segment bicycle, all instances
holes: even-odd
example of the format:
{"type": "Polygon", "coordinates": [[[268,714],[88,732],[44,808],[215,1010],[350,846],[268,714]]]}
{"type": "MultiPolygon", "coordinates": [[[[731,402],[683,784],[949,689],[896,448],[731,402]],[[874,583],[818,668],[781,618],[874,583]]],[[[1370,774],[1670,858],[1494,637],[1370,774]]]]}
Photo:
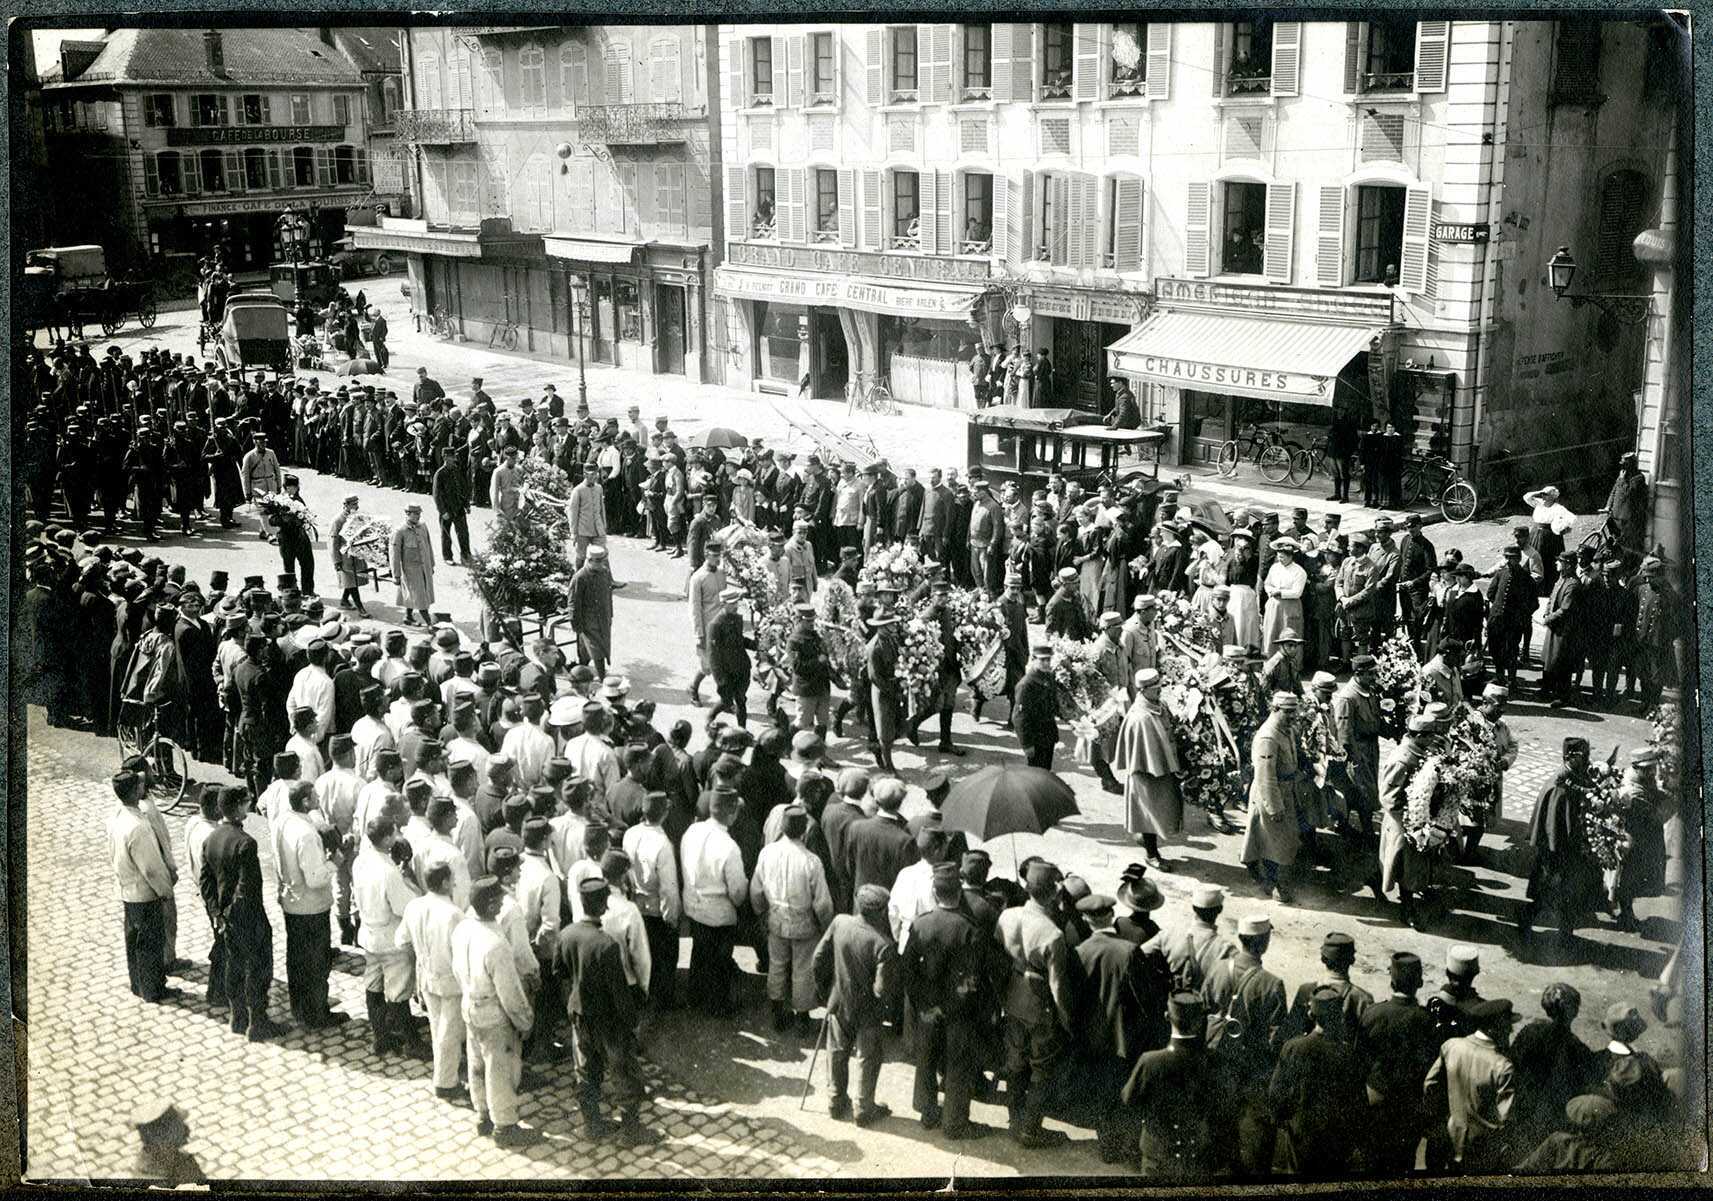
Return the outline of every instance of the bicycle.
{"type": "Polygon", "coordinates": [[[121,763],[140,754],[149,763],[147,792],[164,812],[173,812],[199,791],[190,771],[190,756],[176,741],[161,732],[162,718],[167,705],[122,700],[115,730],[119,744],[121,763]]]}
{"type": "Polygon", "coordinates": [[[502,348],[509,351],[518,349],[520,323],[509,315],[493,327],[488,345],[491,350],[497,344],[502,348]]]}
{"type": "Polygon", "coordinates": [[[443,338],[452,338],[455,334],[455,326],[449,314],[442,308],[437,308],[428,313],[426,318],[429,331],[432,335],[443,338]]]}
{"type": "MultiPolygon", "coordinates": [[[[1325,468],[1327,456],[1327,439],[1323,436],[1317,436],[1307,448],[1299,450],[1292,456],[1291,475],[1298,486],[1306,486],[1316,474],[1325,468]]],[[[1353,455],[1347,460],[1351,486],[1360,491],[1363,485],[1363,471],[1359,458],[1353,455]]]]}
{"type": "Polygon", "coordinates": [[[1478,510],[1480,499],[1476,489],[1464,476],[1460,468],[1448,458],[1435,454],[1412,460],[1403,475],[1402,484],[1403,500],[1408,506],[1425,499],[1435,503],[1446,520],[1459,525],[1468,522],[1478,510]]]}
{"type": "Polygon", "coordinates": [[[888,416],[898,415],[901,411],[894,401],[888,378],[883,376],[875,380],[866,390],[853,391],[848,412],[865,411],[888,416]]]}
{"type": "Polygon", "coordinates": [[[1263,477],[1274,484],[1289,479],[1292,484],[1297,484],[1294,474],[1294,457],[1302,448],[1300,443],[1286,440],[1276,428],[1266,427],[1257,422],[1249,424],[1247,446],[1241,446],[1238,439],[1229,439],[1222,445],[1216,460],[1216,467],[1220,475],[1230,478],[1236,475],[1240,461],[1246,458],[1258,466],[1263,477]]]}

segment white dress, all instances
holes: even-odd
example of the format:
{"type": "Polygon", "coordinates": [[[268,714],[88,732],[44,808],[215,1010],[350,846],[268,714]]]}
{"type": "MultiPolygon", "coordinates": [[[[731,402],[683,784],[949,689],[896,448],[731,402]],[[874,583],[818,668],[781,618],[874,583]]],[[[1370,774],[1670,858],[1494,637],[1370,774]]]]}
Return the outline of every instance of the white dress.
{"type": "Polygon", "coordinates": [[[1277,638],[1288,628],[1301,638],[1304,631],[1304,619],[1302,598],[1307,586],[1306,570],[1294,562],[1288,565],[1276,560],[1269,568],[1263,583],[1263,590],[1267,595],[1262,632],[1262,654],[1271,657],[1277,638]]]}

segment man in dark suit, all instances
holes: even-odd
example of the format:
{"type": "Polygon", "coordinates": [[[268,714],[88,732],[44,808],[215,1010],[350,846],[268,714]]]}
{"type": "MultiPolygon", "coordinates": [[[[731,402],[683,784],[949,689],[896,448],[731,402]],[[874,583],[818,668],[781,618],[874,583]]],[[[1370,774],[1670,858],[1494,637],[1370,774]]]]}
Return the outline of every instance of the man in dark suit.
{"type": "Polygon", "coordinates": [[[826,1032],[831,1061],[832,1097],[829,1113],[835,1120],[853,1117],[849,1088],[850,1059],[854,1051],[862,1059],[855,1122],[860,1126],[869,1126],[891,1114],[890,1107],[874,1102],[881,1061],[881,1024],[890,1008],[898,955],[886,916],[890,894],[886,888],[870,883],[857,890],[856,914],[837,914],[817,946],[813,960],[814,977],[826,1007],[826,1032]]]}
{"type": "Polygon", "coordinates": [[[1588,621],[1587,590],[1577,572],[1575,552],[1565,551],[1558,556],[1558,575],[1552,587],[1541,619],[1546,631],[1543,648],[1543,670],[1540,683],[1540,696],[1556,708],[1574,700],[1577,680],[1581,674],[1588,621]]]}
{"type": "Polygon", "coordinates": [[[1401,617],[1408,636],[1417,649],[1418,653],[1422,652],[1428,602],[1428,583],[1438,563],[1433,543],[1422,534],[1423,519],[1419,513],[1411,513],[1405,519],[1406,533],[1399,545],[1398,593],[1402,608],[1401,617]]]}
{"type": "Polygon", "coordinates": [[[607,1071],[612,1071],[614,1100],[624,1115],[616,1130],[622,1144],[633,1147],[660,1141],[660,1133],[641,1125],[637,1112],[645,1096],[639,1069],[636,1033],[639,1017],[634,993],[627,981],[619,945],[600,925],[608,906],[609,888],[603,877],[582,880],[578,888],[583,917],[561,931],[554,954],[555,968],[565,986],[579,1077],[579,1103],[587,1132],[593,1137],[611,1136],[616,1127],[600,1113],[601,1088],[607,1071]]]}
{"type": "Polygon", "coordinates": [[[942,563],[947,561],[947,537],[954,496],[952,490],[943,483],[942,472],[936,467],[930,471],[929,486],[922,494],[920,520],[920,540],[925,556],[942,563]]]}
{"type": "Polygon", "coordinates": [[[449,447],[444,452],[443,462],[433,476],[431,487],[441,533],[442,560],[449,565],[470,559],[468,516],[470,505],[470,492],[468,480],[455,448],[449,447]],[[455,561],[452,554],[452,533],[457,533],[460,555],[455,561]]]}
{"type": "Polygon", "coordinates": [[[1055,679],[1051,668],[1052,648],[1041,644],[1033,649],[1030,667],[1016,687],[1013,698],[1013,726],[1021,744],[1028,765],[1050,770],[1059,736],[1058,723],[1059,713],[1055,679]]]}
{"type": "Polygon", "coordinates": [[[282,1034],[286,1028],[271,1021],[266,1012],[274,952],[271,931],[264,907],[262,878],[257,843],[242,827],[250,807],[249,794],[241,787],[226,788],[220,800],[221,824],[209,835],[204,845],[199,889],[225,953],[227,996],[232,1009],[231,1026],[234,1033],[246,1033],[252,1043],[282,1034]]]}
{"type": "Polygon", "coordinates": [[[1522,562],[1520,547],[1513,545],[1503,548],[1503,565],[1493,572],[1487,592],[1488,609],[1487,646],[1494,665],[1495,679],[1515,691],[1517,662],[1520,650],[1526,650],[1526,642],[1539,596],[1537,582],[1522,562]]]}
{"type": "Polygon", "coordinates": [[[845,833],[841,874],[848,878],[854,893],[860,893],[864,884],[874,884],[890,890],[900,871],[916,862],[918,855],[916,844],[899,812],[905,795],[905,786],[899,779],[888,777],[876,783],[870,791],[878,811],[872,816],[853,822],[845,833]]]}
{"type": "Polygon", "coordinates": [[[1171,978],[1164,956],[1157,947],[1148,951],[1117,933],[1115,922],[1116,901],[1111,897],[1095,893],[1078,901],[1075,907],[1091,928],[1089,935],[1074,948],[1085,982],[1081,1023],[1089,1072],[1086,1091],[1100,1115],[1096,1130],[1101,1161],[1114,1164],[1134,1160],[1138,1130],[1118,1100],[1139,1054],[1165,1046],[1168,1039],[1165,1017],[1171,978]]]}
{"type": "Polygon", "coordinates": [[[1234,1111],[1226,1079],[1206,1047],[1207,1005],[1198,994],[1181,991],[1170,998],[1168,1012],[1172,1033],[1167,1048],[1145,1052],[1139,1057],[1121,1095],[1123,1104],[1139,1114],[1140,1174],[1151,1179],[1182,1183],[1208,1180],[1223,1174],[1231,1156],[1232,1139],[1227,1116],[1234,1111]]]}
{"type": "Polygon", "coordinates": [[[1424,982],[1420,957],[1407,951],[1392,954],[1390,968],[1391,996],[1364,1009],[1358,1024],[1357,1048],[1367,1063],[1367,1117],[1363,1120],[1370,1135],[1364,1155],[1368,1170],[1387,1177],[1406,1174],[1414,1167],[1417,1147],[1426,1124],[1423,1106],[1423,1082],[1437,1055],[1440,1043],[1433,1019],[1415,997],[1424,982]]]}
{"type": "Polygon", "coordinates": [[[1291,1174],[1315,1177],[1344,1175],[1351,1168],[1360,1128],[1351,1115],[1360,1113],[1366,1094],[1361,1061],[1351,1043],[1345,1020],[1346,996],[1327,984],[1314,990],[1310,1003],[1315,1030],[1285,1042],[1267,1092],[1281,1130],[1273,1169],[1291,1174]]]}
{"type": "Polygon", "coordinates": [[[1326,972],[1321,980],[1300,985],[1295,993],[1287,1018],[1285,1039],[1297,1037],[1314,1027],[1312,1005],[1314,993],[1321,987],[1331,987],[1340,997],[1345,1019],[1345,1029],[1352,1038],[1358,1029],[1362,1013],[1374,1002],[1372,994],[1351,982],[1349,974],[1356,957],[1354,939],[1346,933],[1333,931],[1324,936],[1319,956],[1326,972]]]}
{"type": "Polygon", "coordinates": [[[850,827],[866,818],[862,803],[869,790],[870,778],[865,770],[848,767],[838,778],[839,798],[825,807],[820,820],[821,833],[826,845],[831,867],[828,882],[836,912],[851,913],[856,889],[845,869],[846,846],[850,827]]]}
{"type": "MultiPolygon", "coordinates": [[[[923,516],[924,487],[917,479],[913,468],[904,468],[902,481],[891,499],[892,537],[895,542],[902,543],[908,534],[919,532],[923,516]]],[[[928,549],[924,543],[924,551],[928,549]]]]}
{"type": "Polygon", "coordinates": [[[983,1054],[983,1006],[993,987],[991,934],[965,903],[958,866],[949,860],[935,865],[932,885],[935,908],[915,918],[900,963],[902,987],[914,1010],[916,1071],[913,1102],[924,1129],[942,1128],[946,1138],[956,1140],[985,1136],[991,1129],[969,1120],[969,1103],[978,1081],[983,1054]],[[943,1087],[944,1107],[938,1101],[943,1087]]]}

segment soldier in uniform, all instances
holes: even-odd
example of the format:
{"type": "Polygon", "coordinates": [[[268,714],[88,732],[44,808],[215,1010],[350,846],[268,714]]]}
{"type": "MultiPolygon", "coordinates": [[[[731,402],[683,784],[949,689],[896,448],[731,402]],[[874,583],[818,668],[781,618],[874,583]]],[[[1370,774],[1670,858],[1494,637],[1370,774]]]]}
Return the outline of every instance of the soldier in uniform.
{"type": "Polygon", "coordinates": [[[1329,780],[1344,796],[1349,813],[1366,836],[1370,831],[1373,817],[1379,808],[1379,737],[1381,730],[1376,659],[1371,654],[1357,654],[1352,661],[1353,676],[1336,690],[1332,699],[1333,726],[1343,751],[1343,760],[1329,763],[1329,780]]]}
{"type": "Polygon", "coordinates": [[[1571,736],[1563,739],[1563,768],[1543,790],[1536,803],[1529,826],[1529,840],[1534,849],[1535,861],[1528,883],[1528,902],[1519,918],[1519,937],[1527,938],[1542,907],[1554,912],[1562,938],[1572,938],[1579,927],[1588,924],[1604,893],[1601,870],[1588,841],[1584,812],[1587,804],[1589,745],[1585,738],[1571,736]]]}
{"type": "MultiPolygon", "coordinates": [[[[961,757],[966,753],[952,742],[952,719],[962,672],[958,654],[958,643],[954,620],[948,606],[950,583],[943,576],[933,582],[930,602],[921,619],[937,621],[940,628],[941,653],[937,689],[928,700],[938,711],[940,736],[936,749],[941,754],[961,757]]],[[[908,724],[906,732],[913,745],[920,745],[919,728],[930,710],[925,706],[908,724]]]]}
{"type": "Polygon", "coordinates": [[[1061,872],[1051,863],[1037,861],[1029,867],[1026,883],[1029,898],[1023,905],[1001,912],[995,934],[1011,962],[1011,976],[1004,995],[1006,1064],[1012,1139],[1024,1148],[1054,1147],[1066,1141],[1063,1132],[1044,1130],[1042,1120],[1054,1083],[1053,1077],[1064,1056],[1076,1016],[1069,950],[1055,910],[1061,872]]]}
{"type": "Polygon", "coordinates": [[[1231,1158],[1232,1134],[1225,1119],[1232,1109],[1227,1079],[1206,1046],[1208,1006],[1201,996],[1192,991],[1179,991],[1169,999],[1167,1013],[1172,1031],[1168,1047],[1141,1054],[1121,1094],[1122,1103],[1137,1112],[1140,1129],[1138,1141],[1140,1174],[1145,1178],[1173,1183],[1205,1182],[1224,1174],[1231,1158]]]}
{"type": "Polygon", "coordinates": [[[1250,789],[1242,860],[1252,876],[1261,882],[1262,894],[1290,904],[1292,893],[1280,878],[1280,869],[1294,865],[1300,840],[1296,796],[1300,773],[1293,725],[1301,703],[1298,694],[1282,692],[1273,695],[1270,714],[1252,739],[1250,759],[1253,773],[1250,789]]]}
{"type": "Polygon", "coordinates": [[[1243,1176],[1261,1176],[1272,1170],[1274,1131],[1265,1093],[1277,1063],[1288,1010],[1283,981],[1262,965],[1273,928],[1268,917],[1253,913],[1238,922],[1238,953],[1220,961],[1208,975],[1200,993],[1210,1015],[1209,1042],[1225,1063],[1227,1096],[1236,1098],[1235,1157],[1243,1176]]]}
{"type": "Polygon", "coordinates": [[[1364,1167],[1373,1174],[1398,1177],[1412,1171],[1425,1122],[1422,1084],[1442,1042],[1434,1020],[1415,998],[1423,983],[1421,959],[1411,952],[1394,952],[1389,965],[1391,996],[1364,1009],[1357,1025],[1357,1045],[1367,1062],[1368,1145],[1363,1152],[1364,1167]]]}
{"type": "Polygon", "coordinates": [[[1030,668],[1016,686],[1013,696],[1014,717],[1012,724],[1030,766],[1051,770],[1054,751],[1059,738],[1057,686],[1051,666],[1052,647],[1038,644],[1033,650],[1030,668]]]}
{"type": "Polygon", "coordinates": [[[935,865],[932,875],[933,909],[914,918],[900,963],[901,984],[915,1017],[916,1069],[913,1103],[926,1129],[940,1128],[949,1140],[980,1137],[992,1131],[969,1118],[970,1100],[978,1085],[984,1050],[983,1004],[992,984],[993,945],[990,931],[965,902],[959,866],[948,861],[935,865]]]}
{"type": "Polygon", "coordinates": [[[266,1010],[273,963],[272,933],[264,907],[262,879],[257,842],[242,828],[250,808],[249,794],[241,786],[225,788],[220,799],[221,823],[204,842],[199,890],[222,943],[225,956],[227,998],[231,1008],[231,1029],[257,1043],[284,1033],[285,1028],[271,1021],[266,1010]]]}
{"type": "Polygon", "coordinates": [[[1097,1142],[1103,1163],[1128,1162],[1134,1158],[1137,1132],[1127,1110],[1116,1104],[1139,1054],[1166,1046],[1170,1034],[1164,1019],[1171,980],[1165,957],[1157,947],[1145,948],[1119,934],[1115,924],[1115,899],[1093,893],[1076,902],[1077,912],[1087,921],[1091,933],[1074,948],[1084,982],[1082,992],[1085,1003],[1079,1024],[1084,1037],[1088,1073],[1086,1089],[1098,1111],[1097,1142]]]}
{"type": "Polygon", "coordinates": [[[117,533],[118,514],[122,511],[127,490],[125,466],[130,440],[118,417],[109,415],[98,419],[94,450],[97,486],[103,517],[103,532],[110,537],[117,533]]]}
{"type": "Polygon", "coordinates": [[[1313,1029],[1284,1043],[1267,1092],[1280,1128],[1274,1170],[1290,1175],[1337,1178],[1350,1170],[1361,1130],[1351,1115],[1359,1113],[1366,1098],[1363,1064],[1353,1042],[1355,1030],[1348,1017],[1348,996],[1329,983],[1314,987],[1308,1001],[1313,1029]]]}
{"type": "Polygon", "coordinates": [[[162,505],[162,494],[167,480],[162,448],[153,430],[150,417],[139,417],[139,425],[134,438],[124,457],[122,472],[135,492],[137,513],[145,538],[150,541],[158,540],[157,528],[162,505]]]}
{"type": "Polygon", "coordinates": [[[1360,1027],[1361,1016],[1374,1002],[1373,995],[1350,980],[1350,971],[1356,956],[1354,939],[1346,933],[1334,931],[1325,934],[1320,951],[1320,959],[1326,974],[1324,979],[1299,986],[1293,999],[1287,1021],[1287,1038],[1297,1037],[1314,1027],[1313,1002],[1316,991],[1328,987],[1337,994],[1347,1036],[1354,1038],[1360,1027]]]}

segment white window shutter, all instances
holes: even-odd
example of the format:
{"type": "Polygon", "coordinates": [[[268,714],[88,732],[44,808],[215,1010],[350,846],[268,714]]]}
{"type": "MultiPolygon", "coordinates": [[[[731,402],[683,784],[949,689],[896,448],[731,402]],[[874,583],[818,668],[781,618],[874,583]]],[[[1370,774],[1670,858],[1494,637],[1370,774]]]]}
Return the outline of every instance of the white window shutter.
{"type": "Polygon", "coordinates": [[[192,151],[180,155],[180,172],[181,188],[186,195],[201,194],[199,157],[192,151]]]}
{"type": "Polygon", "coordinates": [[[778,101],[787,107],[802,108],[804,101],[804,71],[805,37],[801,33],[787,38],[788,49],[788,86],[785,95],[778,101]]]}
{"type": "Polygon", "coordinates": [[[791,167],[783,172],[785,188],[785,217],[782,230],[783,240],[802,243],[807,241],[807,231],[805,215],[804,184],[805,169],[791,167]]]}
{"type": "Polygon", "coordinates": [[[1271,82],[1270,92],[1274,96],[1290,97],[1298,95],[1300,90],[1300,65],[1302,24],[1298,22],[1280,22],[1273,27],[1271,82]]]}
{"type": "Polygon", "coordinates": [[[1361,91],[1362,40],[1362,22],[1346,22],[1343,89],[1345,94],[1353,94],[1361,91]]]}
{"type": "Polygon", "coordinates": [[[1319,198],[1316,233],[1316,283],[1321,286],[1338,287],[1344,284],[1344,249],[1345,229],[1344,212],[1346,200],[1345,189],[1341,186],[1324,186],[1319,189],[1319,198]]]}
{"type": "Polygon", "coordinates": [[[788,83],[789,77],[787,44],[790,39],[781,36],[771,37],[773,89],[772,105],[777,109],[785,106],[788,102],[788,83]]]}
{"type": "Polygon", "coordinates": [[[1011,190],[1011,178],[1001,174],[995,174],[992,179],[991,255],[1001,261],[1009,261],[1011,244],[1009,221],[1011,190]]]}
{"type": "Polygon", "coordinates": [[[332,187],[334,179],[333,167],[330,150],[318,147],[315,151],[315,159],[319,186],[326,188],[332,187]]]}
{"type": "MultiPolygon", "coordinates": [[[[1085,206],[1080,177],[1057,177],[1055,184],[1064,184],[1065,201],[1057,223],[1064,230],[1062,259],[1055,253],[1054,263],[1078,269],[1087,266],[1082,254],[1083,248],[1081,230],[1090,218],[1085,206]]],[[[1056,243],[1062,240],[1055,236],[1056,243]]]]}
{"type": "MultiPolygon", "coordinates": [[[[726,237],[728,241],[743,241],[749,238],[749,215],[746,203],[746,170],[742,166],[727,164],[724,171],[726,237]]],[[[573,203],[574,211],[580,219],[586,218],[589,210],[587,206],[579,203],[576,185],[587,180],[588,190],[592,193],[592,174],[586,169],[574,178],[573,203]]]]}
{"type": "Polygon", "coordinates": [[[1035,98],[1034,48],[1034,24],[1013,24],[1011,74],[1011,99],[1032,102],[1035,98]]]}
{"type": "Polygon", "coordinates": [[[942,253],[938,238],[938,226],[935,215],[939,203],[936,174],[931,170],[924,170],[918,173],[918,225],[920,240],[920,249],[927,254],[937,254],[942,253]]]}
{"type": "Polygon", "coordinates": [[[1431,234],[1431,189],[1424,187],[1406,188],[1406,194],[1399,268],[1399,287],[1412,294],[1420,294],[1426,289],[1428,245],[1431,234]]]}
{"type": "Polygon", "coordinates": [[[1172,24],[1168,22],[1158,22],[1147,25],[1146,95],[1149,99],[1169,99],[1172,39],[1172,24]]]}
{"type": "Polygon", "coordinates": [[[1071,198],[1073,193],[1069,176],[1061,174],[1052,177],[1052,188],[1053,226],[1047,248],[1049,260],[1053,265],[1071,265],[1069,259],[1070,250],[1069,227],[1075,216],[1071,209],[1071,198]]]}
{"type": "Polygon", "coordinates": [[[1445,91],[1450,27],[1450,21],[1421,21],[1417,23],[1415,61],[1415,90],[1419,93],[1436,93],[1445,91]]]}
{"type": "Polygon", "coordinates": [[[941,255],[957,253],[960,229],[956,228],[954,220],[955,210],[952,172],[937,169],[934,173],[937,204],[933,214],[937,231],[936,237],[941,255]]]}
{"type": "Polygon", "coordinates": [[[1114,268],[1121,272],[1132,272],[1141,270],[1141,242],[1143,199],[1141,180],[1133,177],[1121,177],[1115,181],[1114,196],[1114,210],[1112,218],[1114,268]]]}
{"type": "Polygon", "coordinates": [[[269,185],[272,190],[279,190],[282,185],[282,156],[287,152],[274,150],[269,150],[267,154],[267,169],[269,185]]]}
{"type": "Polygon", "coordinates": [[[1225,42],[1228,27],[1226,23],[1220,22],[1213,25],[1214,43],[1212,81],[1212,92],[1215,97],[1224,96],[1226,77],[1230,66],[1225,57],[1225,42]]]}
{"type": "Polygon", "coordinates": [[[865,79],[865,98],[869,107],[876,108],[884,104],[884,69],[885,31],[881,29],[871,29],[866,32],[865,79]]]}
{"type": "Polygon", "coordinates": [[[1081,245],[1080,255],[1082,267],[1097,268],[1102,266],[1100,255],[1100,241],[1101,219],[1100,208],[1102,179],[1093,175],[1082,175],[1077,177],[1074,186],[1082,191],[1084,219],[1072,232],[1072,236],[1080,239],[1081,245]]]}
{"type": "Polygon", "coordinates": [[[1074,29],[1073,96],[1076,101],[1091,101],[1100,99],[1101,68],[1104,60],[1101,52],[1102,34],[1106,27],[1097,23],[1077,23],[1074,29]]]}
{"type": "Polygon", "coordinates": [[[1294,247],[1294,226],[1296,182],[1269,184],[1266,189],[1263,273],[1270,282],[1289,284],[1292,278],[1294,247]]]}
{"type": "Polygon", "coordinates": [[[921,27],[926,33],[928,47],[925,98],[928,103],[948,103],[952,98],[951,75],[952,58],[953,28],[950,24],[937,23],[921,27]]]}
{"type": "Polygon", "coordinates": [[[865,249],[878,251],[884,249],[882,213],[882,172],[877,169],[866,169],[860,172],[861,190],[861,244],[865,249]]]}
{"type": "Polygon", "coordinates": [[[159,195],[159,183],[156,159],[154,154],[144,154],[143,159],[145,195],[153,197],[159,195]]]}
{"type": "Polygon", "coordinates": [[[1007,23],[996,23],[991,26],[990,39],[990,79],[992,99],[997,102],[1008,101],[1019,98],[1012,95],[1012,81],[1011,68],[1015,25],[1007,23]]]}
{"type": "MultiPolygon", "coordinates": [[[[746,39],[738,38],[728,42],[727,103],[736,108],[749,108],[748,72],[747,68],[751,45],[746,39]]],[[[582,55],[582,45],[577,43],[573,63],[577,73],[577,84],[576,103],[580,105],[586,102],[587,78],[586,64],[582,55]]]]}
{"type": "Polygon", "coordinates": [[[857,230],[855,184],[855,172],[848,168],[839,168],[837,172],[838,203],[837,208],[838,231],[840,244],[847,247],[854,247],[857,243],[857,230]]]}
{"type": "Polygon", "coordinates": [[[1185,271],[1191,277],[1206,277],[1210,272],[1210,261],[1211,185],[1206,182],[1190,182],[1187,187],[1187,199],[1185,233],[1185,271]]]}

